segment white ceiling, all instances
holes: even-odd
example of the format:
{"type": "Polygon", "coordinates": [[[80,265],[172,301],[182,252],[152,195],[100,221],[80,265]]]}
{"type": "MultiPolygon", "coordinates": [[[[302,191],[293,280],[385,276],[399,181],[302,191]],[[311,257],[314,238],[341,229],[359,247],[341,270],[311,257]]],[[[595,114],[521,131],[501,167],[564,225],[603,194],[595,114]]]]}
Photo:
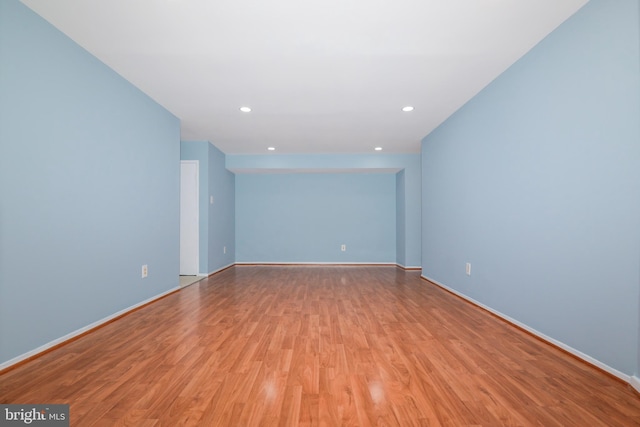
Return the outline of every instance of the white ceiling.
{"type": "Polygon", "coordinates": [[[22,0],[28,6],[181,119],[183,140],[208,140],[226,153],[265,153],[268,146],[276,147],[276,153],[372,153],[375,146],[382,146],[387,153],[419,152],[420,140],[588,1],[586,0],[146,0],[22,0]],[[410,114],[400,111],[407,104],[416,107],[410,114]],[[251,106],[252,113],[240,113],[240,106],[251,106]]]}

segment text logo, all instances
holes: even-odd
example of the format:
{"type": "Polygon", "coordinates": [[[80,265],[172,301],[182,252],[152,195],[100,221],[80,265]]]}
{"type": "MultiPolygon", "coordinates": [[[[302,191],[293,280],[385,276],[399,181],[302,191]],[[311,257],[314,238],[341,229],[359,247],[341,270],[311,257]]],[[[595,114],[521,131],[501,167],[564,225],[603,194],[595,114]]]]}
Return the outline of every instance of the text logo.
{"type": "Polygon", "coordinates": [[[63,404],[24,404],[0,404],[0,427],[9,426],[26,426],[49,427],[69,427],[69,405],[63,404]]]}

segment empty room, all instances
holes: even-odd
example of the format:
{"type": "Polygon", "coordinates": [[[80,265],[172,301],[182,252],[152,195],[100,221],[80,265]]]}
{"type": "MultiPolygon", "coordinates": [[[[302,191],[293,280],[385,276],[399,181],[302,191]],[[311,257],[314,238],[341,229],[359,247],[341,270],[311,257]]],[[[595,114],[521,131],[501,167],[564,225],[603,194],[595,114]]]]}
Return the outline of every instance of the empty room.
{"type": "Polygon", "coordinates": [[[449,0],[355,1],[57,0],[0,0],[0,425],[147,426],[627,426],[640,425],[640,3],[636,0],[449,0]]]}

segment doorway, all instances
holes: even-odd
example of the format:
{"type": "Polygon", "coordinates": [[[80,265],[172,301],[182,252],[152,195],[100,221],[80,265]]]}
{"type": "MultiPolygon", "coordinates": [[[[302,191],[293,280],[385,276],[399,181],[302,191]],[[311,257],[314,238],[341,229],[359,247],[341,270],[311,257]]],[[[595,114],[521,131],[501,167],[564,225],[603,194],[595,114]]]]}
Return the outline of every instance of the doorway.
{"type": "Polygon", "coordinates": [[[181,160],[180,201],[180,276],[194,276],[198,275],[199,269],[199,161],[195,160],[181,160]]]}

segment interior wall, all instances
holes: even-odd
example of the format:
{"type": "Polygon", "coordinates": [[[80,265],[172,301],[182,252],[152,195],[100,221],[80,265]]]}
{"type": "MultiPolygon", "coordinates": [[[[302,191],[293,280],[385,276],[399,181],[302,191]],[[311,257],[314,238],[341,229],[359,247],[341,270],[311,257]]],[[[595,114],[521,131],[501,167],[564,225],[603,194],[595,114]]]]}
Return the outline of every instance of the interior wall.
{"type": "Polygon", "coordinates": [[[213,198],[213,203],[209,198],[208,253],[208,273],[210,274],[235,263],[235,175],[225,168],[225,154],[209,142],[208,147],[209,169],[209,196],[213,198]]]}
{"type": "Polygon", "coordinates": [[[396,226],[395,195],[395,174],[372,174],[364,173],[342,174],[285,173],[279,174],[240,174],[236,176],[236,210],[237,262],[336,262],[395,263],[396,226]],[[342,244],[346,245],[346,251],[341,250],[342,244]]]}
{"type": "MultiPolygon", "coordinates": [[[[296,154],[286,155],[271,154],[267,155],[226,155],[226,168],[235,172],[239,176],[246,173],[256,174],[289,173],[294,171],[301,172],[344,173],[345,171],[378,173],[382,171],[398,174],[402,172],[404,177],[403,194],[398,196],[390,203],[396,210],[396,215],[403,215],[398,220],[396,230],[406,231],[404,236],[396,234],[396,240],[392,245],[396,251],[396,258],[393,262],[409,267],[419,267],[421,259],[421,220],[420,213],[421,209],[420,198],[421,179],[420,170],[420,154],[392,154],[374,153],[376,154],[344,155],[300,155],[296,154]],[[403,245],[400,251],[398,245],[403,245]]],[[[236,188],[237,197],[241,196],[241,190],[236,188]]],[[[241,230],[240,226],[236,223],[236,229],[241,230]]]]}
{"type": "Polygon", "coordinates": [[[198,160],[199,194],[198,225],[199,227],[199,258],[198,256],[199,275],[206,275],[209,270],[209,196],[210,192],[209,165],[210,161],[209,156],[209,141],[180,141],[180,160],[198,160]]]}
{"type": "Polygon", "coordinates": [[[3,0],[0,4],[0,160],[0,366],[100,320],[178,286],[179,252],[179,120],[16,0],[3,0]],[[148,278],[141,278],[141,267],[148,264],[148,278]]]}
{"type": "Polygon", "coordinates": [[[640,32],[638,2],[634,0],[592,0],[424,140],[422,154],[423,274],[627,376],[638,371],[638,299],[640,279],[640,32]],[[467,261],[472,265],[470,277],[464,273],[467,261]]]}
{"type": "Polygon", "coordinates": [[[402,170],[396,174],[396,263],[405,267],[407,266],[406,249],[406,199],[405,170],[402,170]]]}
{"type": "Polygon", "coordinates": [[[235,176],[225,168],[225,155],[209,141],[182,141],[180,145],[181,160],[199,160],[199,166],[199,251],[199,274],[207,275],[233,264],[235,260],[235,176]]]}

